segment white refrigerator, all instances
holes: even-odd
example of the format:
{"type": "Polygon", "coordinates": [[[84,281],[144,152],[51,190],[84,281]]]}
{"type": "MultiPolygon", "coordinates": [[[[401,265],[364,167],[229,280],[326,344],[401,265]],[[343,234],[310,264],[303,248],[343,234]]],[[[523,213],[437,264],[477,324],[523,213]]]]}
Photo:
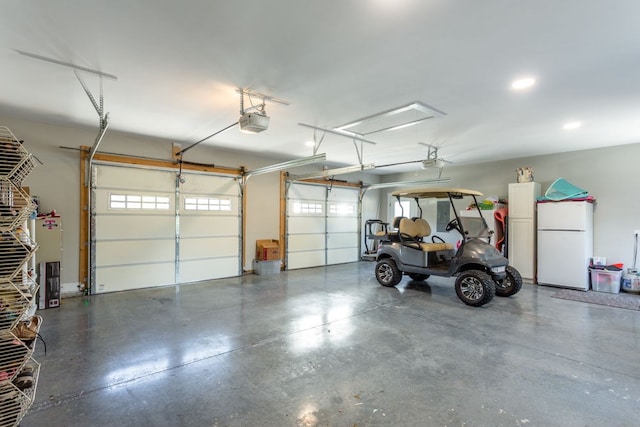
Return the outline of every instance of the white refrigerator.
{"type": "Polygon", "coordinates": [[[538,239],[537,260],[537,281],[540,284],[584,290],[589,290],[589,266],[590,260],[593,255],[593,204],[586,201],[563,201],[561,202],[539,202],[537,208],[537,235],[538,239]]]}

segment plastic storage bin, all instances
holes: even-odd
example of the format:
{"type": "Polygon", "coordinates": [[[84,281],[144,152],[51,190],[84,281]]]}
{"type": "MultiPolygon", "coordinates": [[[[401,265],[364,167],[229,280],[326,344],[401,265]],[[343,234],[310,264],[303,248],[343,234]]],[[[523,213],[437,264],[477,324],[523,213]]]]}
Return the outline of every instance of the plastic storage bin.
{"type": "Polygon", "coordinates": [[[255,274],[259,275],[263,275],[280,274],[280,269],[281,261],[279,260],[268,261],[258,260],[254,260],[254,270],[255,274]]]}
{"type": "Polygon", "coordinates": [[[591,275],[591,281],[592,289],[598,292],[615,293],[615,294],[619,293],[620,289],[622,275],[623,271],[613,271],[594,269],[590,269],[591,275]]]}

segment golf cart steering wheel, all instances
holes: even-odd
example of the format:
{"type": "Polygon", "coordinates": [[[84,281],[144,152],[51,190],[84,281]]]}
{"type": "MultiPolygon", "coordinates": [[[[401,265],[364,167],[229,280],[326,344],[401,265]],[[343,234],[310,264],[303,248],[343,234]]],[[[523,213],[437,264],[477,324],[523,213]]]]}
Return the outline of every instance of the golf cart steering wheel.
{"type": "Polygon", "coordinates": [[[450,231],[454,230],[454,229],[460,232],[460,230],[457,218],[454,218],[446,225],[445,230],[449,232],[450,231]]]}
{"type": "Polygon", "coordinates": [[[440,236],[434,235],[433,234],[432,239],[431,237],[432,243],[437,243],[436,240],[436,239],[441,243],[445,243],[445,242],[440,236]]]}

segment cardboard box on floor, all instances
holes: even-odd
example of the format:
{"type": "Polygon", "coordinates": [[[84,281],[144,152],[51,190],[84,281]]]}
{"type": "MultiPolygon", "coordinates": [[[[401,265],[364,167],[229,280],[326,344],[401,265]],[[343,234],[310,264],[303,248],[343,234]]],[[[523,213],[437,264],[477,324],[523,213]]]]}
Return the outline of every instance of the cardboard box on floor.
{"type": "Polygon", "coordinates": [[[256,254],[255,259],[265,261],[280,260],[279,240],[267,239],[265,240],[256,240],[256,254]]]}

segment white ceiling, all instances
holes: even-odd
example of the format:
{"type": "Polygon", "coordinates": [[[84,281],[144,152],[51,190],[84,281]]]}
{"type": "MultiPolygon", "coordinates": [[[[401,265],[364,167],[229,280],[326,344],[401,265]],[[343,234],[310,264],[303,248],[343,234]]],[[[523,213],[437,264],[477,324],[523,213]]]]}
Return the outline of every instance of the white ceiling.
{"type": "MultiPolygon", "coordinates": [[[[239,116],[239,86],[290,101],[290,105],[266,104],[271,121],[268,131],[248,136],[233,128],[202,144],[294,158],[312,155],[312,149],[303,143],[313,140],[314,130],[297,125],[303,123],[331,129],[360,118],[418,101],[445,112],[445,116],[403,129],[366,135],[377,145],[364,144],[363,162],[380,165],[426,158],[424,142],[438,145],[440,157],[462,164],[640,142],[640,24],[640,0],[334,0],[314,1],[292,0],[135,0],[64,0],[4,1],[0,18],[0,112],[42,120],[98,126],[98,116],[71,69],[20,55],[16,49],[116,75],[118,80],[103,80],[105,109],[110,115],[110,129],[170,139],[188,145],[233,123],[239,116]],[[527,91],[515,92],[509,88],[512,81],[521,76],[535,76],[536,84],[527,91]],[[584,126],[573,131],[563,130],[563,123],[578,119],[584,126]]],[[[358,164],[358,156],[352,140],[327,133],[320,148],[330,162],[345,165],[358,164]]],[[[92,74],[81,73],[93,93],[99,95],[99,79],[92,74]]],[[[383,174],[418,166],[376,169],[383,174]]],[[[197,147],[184,156],[186,161],[197,159],[197,147]]]]}

